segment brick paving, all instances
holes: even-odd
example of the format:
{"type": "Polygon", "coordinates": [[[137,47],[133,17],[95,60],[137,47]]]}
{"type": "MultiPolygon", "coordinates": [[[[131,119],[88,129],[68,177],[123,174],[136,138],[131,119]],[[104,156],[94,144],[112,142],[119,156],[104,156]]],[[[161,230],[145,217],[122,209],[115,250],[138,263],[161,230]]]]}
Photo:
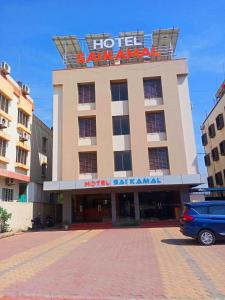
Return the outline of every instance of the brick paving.
{"type": "Polygon", "coordinates": [[[24,234],[0,240],[0,300],[35,300],[48,299],[60,300],[64,299],[73,300],[113,300],[122,299],[126,300],[143,299],[225,299],[225,242],[217,244],[211,247],[201,247],[193,240],[182,236],[177,228],[129,228],[123,229],[89,230],[36,232],[24,234]]]}

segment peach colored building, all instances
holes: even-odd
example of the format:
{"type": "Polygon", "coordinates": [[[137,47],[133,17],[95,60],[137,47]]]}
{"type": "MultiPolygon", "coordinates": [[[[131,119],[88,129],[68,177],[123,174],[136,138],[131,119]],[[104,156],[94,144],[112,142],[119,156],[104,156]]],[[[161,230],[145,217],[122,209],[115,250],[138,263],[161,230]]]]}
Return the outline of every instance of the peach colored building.
{"type": "MultiPolygon", "coordinates": [[[[205,149],[205,154],[204,158],[207,169],[208,175],[208,184],[209,188],[223,188],[225,184],[225,133],[224,118],[225,96],[225,80],[221,85],[216,94],[216,103],[204,121],[201,127],[202,133],[202,143],[205,149]]],[[[216,196],[222,196],[224,192],[217,192],[216,196]]]]}
{"type": "Polygon", "coordinates": [[[0,195],[0,201],[26,201],[26,186],[30,179],[30,153],[31,149],[30,140],[31,133],[32,115],[34,106],[32,98],[29,95],[29,87],[21,82],[16,82],[10,75],[10,67],[6,62],[2,62],[0,69],[0,186],[1,190],[0,195]]]}
{"type": "Polygon", "coordinates": [[[59,192],[63,201],[63,219],[69,223],[90,222],[111,222],[115,225],[125,222],[138,222],[146,220],[176,219],[183,202],[189,201],[189,188],[202,183],[198,171],[188,84],[188,72],[186,59],[173,59],[176,41],[173,36],[178,33],[170,30],[153,31],[151,56],[124,57],[130,53],[126,50],[141,52],[145,48],[149,38],[141,32],[122,33],[116,41],[128,43],[119,49],[123,49],[122,58],[114,55],[115,60],[105,61],[102,53],[115,42],[105,34],[85,37],[89,48],[100,61],[94,60],[90,66],[88,58],[83,62],[71,59],[72,52],[76,50],[78,40],[74,37],[55,37],[55,42],[63,57],[62,46],[67,42],[66,69],[53,71],[53,181],[44,183],[44,190],[59,192]],[[161,45],[162,38],[166,44],[175,46],[172,52],[168,48],[165,55],[165,45],[161,45]],[[157,57],[152,54],[156,52],[161,54],[157,57]]]}

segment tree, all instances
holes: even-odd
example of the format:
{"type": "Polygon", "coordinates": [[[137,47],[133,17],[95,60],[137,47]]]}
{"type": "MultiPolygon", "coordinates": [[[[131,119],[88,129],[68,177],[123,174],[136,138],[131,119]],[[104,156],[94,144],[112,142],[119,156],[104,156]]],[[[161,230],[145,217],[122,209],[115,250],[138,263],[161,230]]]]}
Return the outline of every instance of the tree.
{"type": "Polygon", "coordinates": [[[12,214],[7,212],[7,210],[1,207],[0,208],[0,232],[5,232],[9,230],[9,224],[8,226],[7,221],[11,218],[12,214]]]}

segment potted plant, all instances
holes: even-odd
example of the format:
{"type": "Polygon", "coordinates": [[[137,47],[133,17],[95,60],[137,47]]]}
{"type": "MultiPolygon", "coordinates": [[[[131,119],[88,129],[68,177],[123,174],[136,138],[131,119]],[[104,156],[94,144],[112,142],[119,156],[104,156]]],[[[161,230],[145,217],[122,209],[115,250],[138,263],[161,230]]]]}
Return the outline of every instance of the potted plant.
{"type": "Polygon", "coordinates": [[[63,221],[63,224],[64,230],[68,230],[69,228],[70,222],[68,220],[64,220],[66,221],[63,221]]]}

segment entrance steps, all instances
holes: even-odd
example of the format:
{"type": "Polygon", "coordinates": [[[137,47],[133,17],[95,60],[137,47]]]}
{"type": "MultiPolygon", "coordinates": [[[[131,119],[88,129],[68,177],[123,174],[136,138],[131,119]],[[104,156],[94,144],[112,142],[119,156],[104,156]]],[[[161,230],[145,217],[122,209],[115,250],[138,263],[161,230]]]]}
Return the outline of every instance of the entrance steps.
{"type": "Polygon", "coordinates": [[[74,223],[69,226],[69,230],[82,230],[101,229],[121,228],[129,227],[138,228],[153,228],[172,227],[178,227],[179,225],[179,221],[177,220],[164,220],[162,221],[148,221],[140,222],[140,224],[131,226],[133,225],[122,226],[124,225],[114,227],[111,222],[103,223],[94,222],[86,223],[74,223]]]}

